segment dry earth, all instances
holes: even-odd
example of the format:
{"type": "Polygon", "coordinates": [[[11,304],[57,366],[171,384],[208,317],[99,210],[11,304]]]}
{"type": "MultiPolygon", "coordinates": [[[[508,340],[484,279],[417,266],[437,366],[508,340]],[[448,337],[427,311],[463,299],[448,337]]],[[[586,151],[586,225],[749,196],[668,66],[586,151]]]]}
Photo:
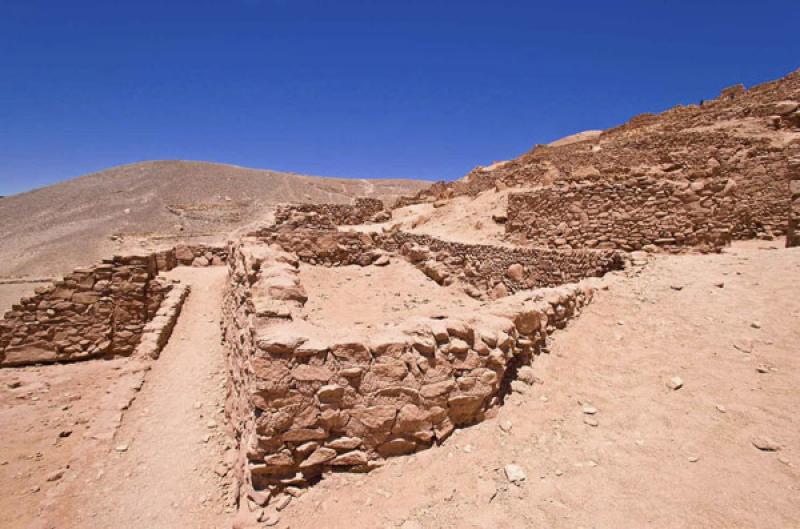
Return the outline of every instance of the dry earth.
{"type": "MultiPolygon", "coordinates": [[[[800,250],[778,249],[780,241],[739,243],[719,256],[658,256],[641,271],[606,276],[595,300],[578,320],[555,335],[550,354],[539,356],[533,366],[542,383],[510,396],[493,419],[456,433],[440,447],[393,460],[369,475],[339,474],[329,476],[279,513],[276,527],[421,528],[558,527],[670,528],[709,527],[775,528],[800,526],[800,425],[797,420],[800,331],[800,300],[790,294],[800,279],[800,250]],[[510,483],[503,469],[510,464],[518,465],[526,476],[523,482],[510,483]],[[780,451],[759,451],[752,442],[762,436],[774,440],[780,451]],[[666,385],[675,375],[683,379],[683,387],[674,391],[666,385]]],[[[126,406],[143,380],[143,365],[128,359],[0,370],[0,419],[6,427],[0,464],[0,514],[3,527],[228,527],[221,466],[226,439],[220,431],[223,369],[217,322],[225,269],[181,269],[172,272],[194,288],[173,336],[132,405],[126,406]]],[[[327,302],[311,299],[309,306],[323,315],[330,306],[343,307],[358,294],[371,300],[376,322],[409,303],[418,308],[426,297],[396,263],[372,275],[346,268],[304,270],[305,278],[330,296],[327,302]],[[392,285],[411,297],[394,296],[392,285]],[[377,294],[377,283],[389,287],[377,294]]],[[[367,318],[357,312],[344,316],[329,312],[331,326],[367,318]]]]}

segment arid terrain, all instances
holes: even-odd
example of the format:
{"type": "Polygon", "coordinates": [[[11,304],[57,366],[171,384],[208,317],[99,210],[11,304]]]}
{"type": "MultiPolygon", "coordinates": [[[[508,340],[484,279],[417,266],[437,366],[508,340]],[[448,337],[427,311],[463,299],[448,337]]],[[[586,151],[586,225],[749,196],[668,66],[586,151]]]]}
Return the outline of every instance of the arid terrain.
{"type": "Polygon", "coordinates": [[[4,198],[0,207],[0,278],[24,276],[54,276],[97,261],[112,254],[172,244],[178,240],[188,240],[224,242],[237,228],[267,220],[276,204],[288,202],[316,202],[337,203],[348,202],[354,195],[390,200],[426,187],[427,182],[416,180],[366,180],[326,178],[195,161],[148,161],[113,168],[43,188],[4,198]]]}
{"type": "Polygon", "coordinates": [[[158,162],[119,168],[2,200],[0,309],[7,310],[0,329],[0,524],[11,529],[112,528],[483,528],[800,528],[800,296],[800,71],[752,88],[732,87],[702,104],[639,116],[612,130],[579,133],[505,161],[478,168],[453,183],[333,180],[184,162],[158,162]]]}

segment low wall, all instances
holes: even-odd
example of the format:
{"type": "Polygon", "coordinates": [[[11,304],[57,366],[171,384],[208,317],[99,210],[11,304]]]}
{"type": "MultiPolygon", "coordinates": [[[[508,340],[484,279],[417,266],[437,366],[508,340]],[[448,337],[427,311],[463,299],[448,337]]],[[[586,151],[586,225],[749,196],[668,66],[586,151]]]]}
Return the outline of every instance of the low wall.
{"type": "Polygon", "coordinates": [[[38,363],[74,361],[103,356],[128,356],[135,351],[146,329],[161,336],[163,319],[158,319],[152,328],[146,327],[158,314],[165,296],[169,296],[174,284],[157,277],[159,272],[169,270],[180,264],[199,266],[222,264],[227,252],[226,248],[180,245],[175,248],[150,254],[134,256],[117,256],[90,267],[77,269],[60,280],[37,288],[34,295],[23,298],[8,311],[0,322],[0,367],[38,363]]]}
{"type": "Polygon", "coordinates": [[[549,248],[613,248],[631,251],[653,244],[669,252],[700,251],[718,251],[730,241],[731,231],[735,216],[735,184],[727,179],[712,179],[691,183],[677,184],[673,182],[640,177],[620,182],[592,183],[570,183],[552,186],[529,192],[509,194],[506,233],[522,235],[531,245],[549,248]]]}
{"type": "Polygon", "coordinates": [[[331,338],[313,322],[292,316],[307,299],[298,275],[298,256],[252,238],[231,246],[230,277],[224,299],[223,326],[230,386],[226,410],[239,440],[240,452],[237,474],[250,498],[262,506],[286,487],[310,484],[324,473],[337,470],[366,471],[380,464],[382,459],[423,449],[446,439],[455,428],[481,421],[489,409],[500,404],[516,376],[545,345],[549,333],[577,315],[592,296],[591,288],[575,285],[519,293],[485,305],[479,313],[460,312],[458,308],[442,319],[417,317],[400,323],[394,328],[342,341],[331,338]]]}
{"type": "Polygon", "coordinates": [[[275,214],[275,225],[297,228],[301,227],[319,229],[334,229],[338,225],[354,225],[369,222],[382,222],[391,218],[391,213],[385,210],[383,202],[377,199],[365,198],[356,198],[353,205],[347,204],[298,204],[279,206],[275,214]]]}
{"type": "Polygon", "coordinates": [[[254,234],[269,243],[276,243],[286,250],[295,253],[304,262],[334,266],[357,264],[364,266],[371,264],[387,253],[401,253],[430,277],[442,285],[459,281],[473,288],[467,291],[476,298],[488,293],[496,297],[526,289],[556,286],[590,277],[599,277],[610,271],[624,268],[623,255],[613,250],[558,250],[527,248],[510,248],[487,245],[468,244],[446,241],[425,235],[398,232],[382,234],[312,230],[306,229],[286,230],[262,229],[254,234]]]}
{"type": "Polygon", "coordinates": [[[800,158],[790,160],[791,177],[789,193],[790,197],[789,216],[786,243],[786,247],[793,247],[800,246],[800,158]]]}

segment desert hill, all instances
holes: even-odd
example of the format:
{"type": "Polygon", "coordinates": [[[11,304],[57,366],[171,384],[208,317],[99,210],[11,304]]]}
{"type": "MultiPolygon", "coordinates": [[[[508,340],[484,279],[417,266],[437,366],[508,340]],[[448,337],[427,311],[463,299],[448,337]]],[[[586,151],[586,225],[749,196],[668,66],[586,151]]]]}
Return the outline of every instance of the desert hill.
{"type": "Polygon", "coordinates": [[[426,186],[428,182],[409,180],[364,180],[318,177],[195,161],[149,161],[116,167],[32,191],[3,198],[0,210],[0,277],[19,275],[49,275],[61,273],[144,243],[161,240],[225,238],[233,230],[260,220],[270,213],[273,205],[286,202],[317,202],[346,203],[359,196],[372,197],[391,201],[400,195],[412,193],[426,186]]]}

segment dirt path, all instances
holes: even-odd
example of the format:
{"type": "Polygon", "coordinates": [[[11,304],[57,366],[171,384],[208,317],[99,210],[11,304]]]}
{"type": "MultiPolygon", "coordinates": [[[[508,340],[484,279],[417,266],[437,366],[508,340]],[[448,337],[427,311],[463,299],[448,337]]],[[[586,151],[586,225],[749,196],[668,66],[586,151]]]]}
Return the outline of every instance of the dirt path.
{"type": "Polygon", "coordinates": [[[179,268],[168,274],[190,285],[192,289],[170,341],[152,368],[140,393],[126,414],[104,463],[83,491],[70,501],[73,512],[64,512],[69,527],[174,529],[182,527],[205,528],[227,527],[222,498],[224,491],[220,478],[224,436],[221,410],[224,398],[224,374],[219,325],[222,292],[226,274],[225,267],[179,268]]]}
{"type": "Polygon", "coordinates": [[[800,391],[800,324],[800,250],[763,249],[778,243],[741,243],[721,255],[660,257],[636,277],[613,276],[581,317],[555,336],[551,354],[537,357],[534,370],[544,383],[512,395],[495,418],[456,433],[443,446],[394,460],[369,475],[332,475],[280,512],[282,528],[486,528],[656,528],[673,529],[701,527],[753,528],[800,527],[800,391]],[[528,477],[518,485],[509,482],[502,471],[507,464],[519,465],[528,477]],[[752,440],[762,436],[773,439],[781,448],[773,452],[758,450],[752,440]],[[682,377],[684,386],[676,391],[665,385],[674,376],[682,377]],[[598,409],[594,416],[583,413],[583,403],[598,409]]]}

